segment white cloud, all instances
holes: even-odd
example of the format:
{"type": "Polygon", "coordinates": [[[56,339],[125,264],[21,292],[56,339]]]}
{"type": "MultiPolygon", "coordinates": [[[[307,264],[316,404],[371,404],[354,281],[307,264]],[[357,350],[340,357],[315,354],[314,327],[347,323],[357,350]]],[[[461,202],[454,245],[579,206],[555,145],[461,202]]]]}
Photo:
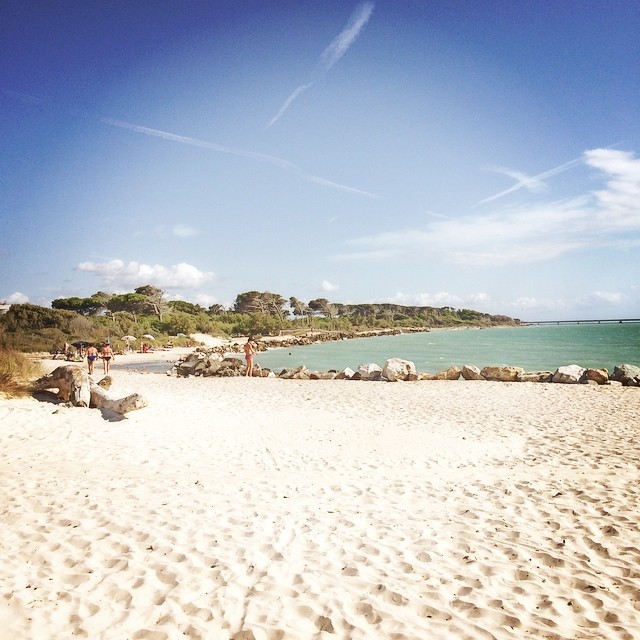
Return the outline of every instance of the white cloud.
{"type": "Polygon", "coordinates": [[[340,259],[375,259],[395,257],[404,257],[414,260],[437,258],[459,264],[494,265],[533,263],[551,259],[578,250],[608,247],[625,248],[640,246],[640,161],[630,153],[612,150],[598,149],[585,153],[585,162],[605,174],[606,189],[571,199],[516,207],[487,213],[433,221],[420,229],[397,230],[353,239],[349,243],[356,251],[336,256],[340,259]]]}
{"type": "Polygon", "coordinates": [[[23,304],[29,302],[29,298],[27,295],[20,292],[14,292],[9,296],[5,299],[7,304],[23,304]]]}
{"type": "Polygon", "coordinates": [[[198,294],[195,299],[195,303],[207,308],[213,304],[219,303],[218,302],[217,298],[211,295],[205,294],[198,294]]]}
{"type": "Polygon", "coordinates": [[[386,300],[391,303],[406,306],[422,306],[439,307],[448,306],[457,308],[464,305],[464,299],[457,295],[446,292],[438,292],[434,294],[426,293],[409,294],[398,292],[392,297],[386,300]]]}
{"type": "Polygon", "coordinates": [[[149,284],[162,288],[196,288],[213,279],[215,275],[211,272],[203,272],[192,265],[185,263],[180,263],[167,268],[161,265],[147,265],[132,261],[126,264],[118,259],[103,263],[82,262],[76,267],[81,271],[97,275],[101,280],[103,284],[115,287],[136,287],[149,284]]]}
{"type": "Polygon", "coordinates": [[[323,280],[320,287],[322,291],[327,292],[331,292],[337,290],[339,287],[326,280],[323,280]]]}
{"type": "Polygon", "coordinates": [[[604,317],[608,313],[615,314],[618,310],[631,302],[630,296],[619,292],[596,291],[570,297],[552,298],[520,297],[508,306],[515,310],[514,315],[518,316],[518,312],[526,312],[530,320],[534,313],[545,314],[555,318],[565,316],[569,313],[576,317],[569,318],[574,320],[600,318],[604,317]]]}
{"type": "Polygon", "coordinates": [[[633,153],[608,149],[595,149],[585,153],[587,164],[609,175],[605,189],[593,192],[600,206],[599,216],[607,219],[611,218],[610,222],[625,228],[632,228],[636,230],[640,227],[640,159],[634,158],[633,153]]]}
{"type": "MultiPolygon", "coordinates": [[[[555,299],[547,298],[541,299],[529,296],[518,297],[513,303],[512,302],[509,306],[517,311],[533,312],[556,312],[566,310],[569,306],[567,299],[555,299]]],[[[514,315],[518,315],[516,312],[514,315]]]]}
{"type": "Polygon", "coordinates": [[[178,224],[173,227],[173,234],[176,236],[185,238],[194,236],[198,234],[198,231],[191,227],[183,224],[178,224]]]}

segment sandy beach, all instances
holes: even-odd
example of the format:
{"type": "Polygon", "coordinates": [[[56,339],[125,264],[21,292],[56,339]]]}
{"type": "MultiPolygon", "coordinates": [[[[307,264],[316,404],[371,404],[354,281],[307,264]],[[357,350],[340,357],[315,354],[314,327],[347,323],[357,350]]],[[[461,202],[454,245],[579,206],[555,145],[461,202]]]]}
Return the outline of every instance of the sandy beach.
{"type": "MultiPolygon", "coordinates": [[[[45,398],[0,399],[0,493],[0,639],[192,640],[413,639],[639,639],[640,635],[640,388],[532,383],[293,381],[263,378],[179,378],[122,370],[123,365],[156,357],[176,361],[176,351],[116,358],[112,369],[114,398],[138,391],[147,397],[149,406],[119,419],[100,410],[68,407],[45,398]]],[[[64,363],[45,360],[47,370],[64,363]]]]}

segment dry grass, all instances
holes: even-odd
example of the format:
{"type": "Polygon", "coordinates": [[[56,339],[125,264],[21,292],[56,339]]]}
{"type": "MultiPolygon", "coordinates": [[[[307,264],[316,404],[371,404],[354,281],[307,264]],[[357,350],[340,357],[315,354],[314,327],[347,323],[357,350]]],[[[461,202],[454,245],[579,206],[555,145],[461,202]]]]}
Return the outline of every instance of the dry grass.
{"type": "Polygon", "coordinates": [[[16,397],[26,395],[31,392],[31,382],[41,374],[41,370],[40,365],[28,359],[24,354],[8,349],[0,348],[0,393],[10,397],[16,397]]]}

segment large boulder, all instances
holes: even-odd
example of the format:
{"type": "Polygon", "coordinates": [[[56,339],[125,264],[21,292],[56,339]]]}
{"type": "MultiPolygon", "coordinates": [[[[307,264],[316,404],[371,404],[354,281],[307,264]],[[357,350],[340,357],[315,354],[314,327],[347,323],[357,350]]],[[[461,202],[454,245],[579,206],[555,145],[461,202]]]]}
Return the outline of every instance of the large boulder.
{"type": "Polygon", "coordinates": [[[461,371],[457,366],[452,366],[447,369],[436,373],[433,378],[435,380],[456,380],[461,376],[461,371]]]}
{"type": "Polygon", "coordinates": [[[521,375],[520,380],[522,382],[551,382],[553,378],[553,372],[549,371],[533,371],[531,372],[525,372],[521,375]]]}
{"type": "Polygon", "coordinates": [[[360,379],[363,380],[373,381],[380,380],[382,375],[382,368],[378,365],[374,363],[364,363],[359,366],[357,372],[360,376],[360,379]]]}
{"type": "Polygon", "coordinates": [[[188,355],[176,365],[177,376],[187,377],[190,375],[196,375],[196,370],[198,370],[198,374],[201,374],[205,366],[204,361],[206,357],[204,353],[197,353],[195,352],[188,355]]]}
{"type": "Polygon", "coordinates": [[[560,366],[553,375],[552,382],[556,383],[571,384],[576,384],[581,382],[584,380],[584,376],[586,369],[573,363],[572,365],[560,366]]]}
{"type": "Polygon", "coordinates": [[[587,381],[594,382],[599,385],[604,385],[608,384],[609,380],[609,376],[607,368],[599,369],[587,368],[584,375],[584,379],[587,381]]]}
{"type": "Polygon", "coordinates": [[[280,378],[287,379],[307,380],[311,378],[310,377],[311,372],[303,365],[301,365],[296,368],[284,371],[280,374],[280,378]]]}
{"type": "Polygon", "coordinates": [[[242,374],[244,367],[243,361],[238,358],[226,357],[220,364],[220,368],[216,371],[216,375],[222,377],[234,377],[239,376],[242,374]]]}
{"type": "Polygon", "coordinates": [[[477,366],[471,365],[464,365],[461,371],[462,377],[466,380],[484,380],[480,370],[477,366]]]}
{"type": "Polygon", "coordinates": [[[640,386],[640,367],[629,364],[619,364],[614,367],[614,370],[610,376],[610,380],[618,382],[625,386],[640,386]]]}
{"type": "Polygon", "coordinates": [[[486,366],[481,370],[481,374],[486,380],[508,382],[515,382],[520,381],[521,377],[525,370],[519,367],[501,365],[503,366],[486,366]]]}
{"type": "Polygon", "coordinates": [[[332,380],[336,378],[336,371],[330,371],[322,372],[314,371],[309,374],[309,378],[312,380],[332,380]]]}
{"type": "Polygon", "coordinates": [[[416,373],[416,368],[413,362],[399,358],[391,358],[386,360],[382,370],[382,376],[391,382],[396,381],[404,381],[409,380],[412,375],[416,373]]]}
{"type": "Polygon", "coordinates": [[[352,379],[355,374],[355,373],[351,368],[347,367],[342,371],[337,373],[336,375],[336,379],[348,379],[348,380],[352,379]]]}

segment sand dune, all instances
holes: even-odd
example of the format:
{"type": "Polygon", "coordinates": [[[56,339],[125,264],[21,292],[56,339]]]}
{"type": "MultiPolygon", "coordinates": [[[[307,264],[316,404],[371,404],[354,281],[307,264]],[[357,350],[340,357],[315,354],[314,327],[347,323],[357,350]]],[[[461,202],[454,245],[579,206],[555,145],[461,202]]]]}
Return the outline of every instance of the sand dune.
{"type": "Polygon", "coordinates": [[[381,383],[263,379],[182,379],[114,370],[113,394],[144,392],[151,405],[120,420],[96,410],[73,408],[34,399],[0,400],[2,514],[0,520],[0,638],[172,640],[176,639],[465,638],[640,639],[640,517],[638,463],[640,456],[640,391],[632,388],[510,383],[443,382],[381,383]]]}

